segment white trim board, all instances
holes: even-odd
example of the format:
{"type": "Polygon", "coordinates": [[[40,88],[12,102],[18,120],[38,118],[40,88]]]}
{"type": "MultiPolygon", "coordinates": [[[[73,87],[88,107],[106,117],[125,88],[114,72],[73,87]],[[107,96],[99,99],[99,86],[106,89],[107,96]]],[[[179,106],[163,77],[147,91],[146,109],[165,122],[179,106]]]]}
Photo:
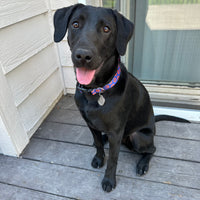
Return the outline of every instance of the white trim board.
{"type": "Polygon", "coordinates": [[[192,122],[196,122],[200,123],[200,111],[191,109],[176,108],[164,107],[157,106],[153,106],[154,112],[155,115],[166,114],[166,115],[170,115],[183,118],[188,120],[192,122]]]}
{"type": "Polygon", "coordinates": [[[6,128],[2,120],[1,115],[0,118],[0,153],[1,153],[12,156],[17,156],[17,154],[16,149],[15,149],[13,144],[12,141],[11,137],[10,137],[6,128]]]}

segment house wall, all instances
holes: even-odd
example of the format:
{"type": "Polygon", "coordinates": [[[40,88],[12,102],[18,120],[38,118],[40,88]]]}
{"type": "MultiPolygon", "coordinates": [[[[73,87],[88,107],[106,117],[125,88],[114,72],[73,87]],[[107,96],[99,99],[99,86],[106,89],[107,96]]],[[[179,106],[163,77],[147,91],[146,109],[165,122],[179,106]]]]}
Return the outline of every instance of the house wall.
{"type": "Polygon", "coordinates": [[[63,70],[65,75],[65,83],[70,88],[71,81],[67,71],[72,71],[69,51],[67,53],[63,48],[66,44],[66,40],[57,46],[53,41],[53,25],[52,21],[53,15],[56,9],[76,3],[74,0],[17,0],[19,1],[11,0],[10,1],[2,0],[0,10],[1,15],[0,22],[0,42],[1,46],[0,51],[0,135],[0,153],[16,156],[18,157],[28,143],[30,138],[45,118],[62,95],[64,87],[63,70]],[[57,53],[59,48],[60,55],[57,53]],[[64,66],[62,70],[61,63],[64,66]]]}
{"type": "MultiPolygon", "coordinates": [[[[71,60],[71,54],[69,46],[67,40],[67,36],[65,36],[63,40],[55,45],[57,45],[57,46],[59,57],[61,65],[61,69],[63,73],[64,85],[65,89],[65,93],[74,93],[75,91],[75,83],[76,85],[75,77],[73,69],[73,64],[71,60]]],[[[63,0],[55,1],[57,0],[51,0],[51,2],[52,16],[53,16],[56,10],[60,8],[69,6],[73,4],[78,3],[78,1],[76,0],[67,1],[63,0]]]]}

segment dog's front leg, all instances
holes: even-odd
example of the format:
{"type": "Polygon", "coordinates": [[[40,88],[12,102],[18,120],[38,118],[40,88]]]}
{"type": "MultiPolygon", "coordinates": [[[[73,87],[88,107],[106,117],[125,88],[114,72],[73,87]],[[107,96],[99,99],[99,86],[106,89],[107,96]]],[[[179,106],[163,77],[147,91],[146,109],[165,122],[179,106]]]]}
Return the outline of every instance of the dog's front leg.
{"type": "Polygon", "coordinates": [[[105,155],[104,148],[104,142],[103,137],[100,131],[94,129],[90,127],[89,127],[92,133],[94,140],[94,144],[96,148],[96,150],[97,150],[95,155],[91,163],[92,167],[97,168],[99,168],[103,166],[104,164],[104,159],[105,155]]]}
{"type": "Polygon", "coordinates": [[[108,134],[109,148],[109,156],[107,164],[107,169],[106,167],[105,175],[102,181],[102,187],[104,191],[109,192],[113,189],[115,188],[116,184],[116,173],[118,157],[120,148],[121,140],[122,137],[121,134],[110,134],[109,136],[108,134]]]}

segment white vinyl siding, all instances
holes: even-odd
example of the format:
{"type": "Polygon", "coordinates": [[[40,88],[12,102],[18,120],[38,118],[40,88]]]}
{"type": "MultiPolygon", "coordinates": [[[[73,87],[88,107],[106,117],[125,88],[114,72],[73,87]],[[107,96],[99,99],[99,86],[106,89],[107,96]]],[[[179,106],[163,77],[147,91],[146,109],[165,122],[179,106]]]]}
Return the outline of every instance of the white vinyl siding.
{"type": "MultiPolygon", "coordinates": [[[[2,0],[0,3],[0,42],[1,46],[0,51],[0,95],[1,99],[0,106],[0,153],[16,156],[18,157],[28,143],[30,138],[37,129],[59,99],[63,93],[64,87],[64,83],[59,55],[57,45],[53,40],[53,15],[56,9],[76,3],[78,1],[72,0],[34,0],[24,1],[26,0],[10,1],[2,0]]],[[[69,52],[62,57],[66,57],[67,67],[72,69],[72,65],[69,52]]],[[[64,81],[71,85],[71,79],[64,81]]],[[[66,75],[66,79],[72,76],[66,75]]]]}

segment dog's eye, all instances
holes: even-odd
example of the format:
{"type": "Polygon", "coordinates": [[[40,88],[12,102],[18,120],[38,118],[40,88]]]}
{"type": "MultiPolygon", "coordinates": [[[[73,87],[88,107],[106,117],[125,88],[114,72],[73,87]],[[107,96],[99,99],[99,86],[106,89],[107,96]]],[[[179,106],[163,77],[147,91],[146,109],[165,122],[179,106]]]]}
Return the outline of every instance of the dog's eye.
{"type": "Polygon", "coordinates": [[[77,22],[73,22],[72,25],[74,28],[79,28],[79,23],[77,22]]]}
{"type": "Polygon", "coordinates": [[[103,29],[104,32],[106,33],[110,32],[110,28],[108,26],[104,26],[103,29]]]}

